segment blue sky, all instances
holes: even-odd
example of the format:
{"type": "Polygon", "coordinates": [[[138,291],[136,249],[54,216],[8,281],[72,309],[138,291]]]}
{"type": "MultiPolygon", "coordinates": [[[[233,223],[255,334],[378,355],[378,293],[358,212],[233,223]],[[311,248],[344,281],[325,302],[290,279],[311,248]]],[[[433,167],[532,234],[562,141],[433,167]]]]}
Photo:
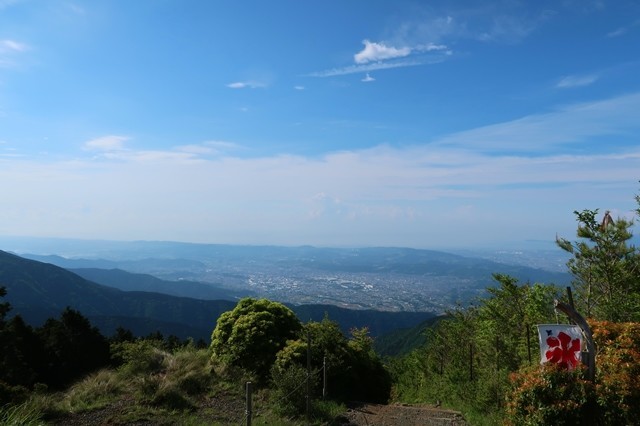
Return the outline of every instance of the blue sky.
{"type": "Polygon", "coordinates": [[[0,234],[11,235],[123,240],[167,240],[218,243],[354,246],[386,245],[437,248],[498,245],[527,240],[553,240],[556,234],[571,238],[575,232],[574,209],[599,208],[630,218],[635,207],[633,197],[640,189],[640,4],[636,1],[322,1],[186,1],[180,0],[94,1],[0,0],[0,234]]]}

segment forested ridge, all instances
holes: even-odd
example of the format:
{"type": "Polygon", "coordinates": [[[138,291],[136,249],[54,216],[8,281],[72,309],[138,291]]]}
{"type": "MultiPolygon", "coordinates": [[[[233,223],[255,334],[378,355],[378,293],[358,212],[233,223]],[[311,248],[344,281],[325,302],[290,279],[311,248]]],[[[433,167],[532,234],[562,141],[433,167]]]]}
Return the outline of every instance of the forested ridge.
{"type": "Polygon", "coordinates": [[[267,299],[245,298],[210,322],[211,344],[154,333],[140,338],[122,327],[107,339],[81,312],[71,309],[33,329],[18,315],[9,318],[10,303],[0,304],[0,399],[4,405],[0,420],[23,419],[23,423],[66,423],[77,415],[116,406],[124,407],[109,421],[124,423],[145,420],[161,424],[218,422],[224,424],[242,422],[242,388],[247,381],[256,386],[256,401],[266,424],[303,424],[308,417],[315,424],[339,424],[350,400],[440,405],[461,410],[470,424],[546,425],[551,424],[634,425],[640,417],[640,257],[640,251],[631,244],[633,221],[594,210],[574,211],[578,225],[576,239],[557,237],[558,248],[572,254],[567,266],[573,277],[572,286],[575,308],[587,317],[596,343],[596,379],[590,382],[583,367],[570,371],[554,365],[541,365],[536,324],[568,322],[554,307],[554,300],[570,303],[565,288],[549,283],[528,283],[497,271],[486,296],[454,310],[427,325],[424,334],[407,331],[391,340],[400,355],[381,357],[366,327],[353,329],[347,334],[329,314],[322,320],[302,322],[288,306],[267,299]]]}

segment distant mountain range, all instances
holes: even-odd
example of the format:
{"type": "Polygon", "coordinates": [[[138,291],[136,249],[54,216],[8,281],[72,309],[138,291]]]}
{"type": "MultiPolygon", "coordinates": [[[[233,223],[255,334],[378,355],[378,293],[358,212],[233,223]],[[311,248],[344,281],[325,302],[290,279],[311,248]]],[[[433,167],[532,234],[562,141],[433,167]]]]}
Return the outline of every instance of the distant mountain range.
{"type": "MultiPolygon", "coordinates": [[[[0,251],[0,286],[6,287],[8,293],[5,299],[12,305],[12,314],[19,314],[29,323],[39,325],[48,318],[58,316],[63,309],[68,306],[78,310],[107,335],[111,335],[118,326],[130,329],[137,335],[144,335],[157,331],[183,338],[190,337],[208,340],[219,315],[235,306],[235,302],[230,300],[201,300],[146,291],[125,291],[90,281],[73,272],[51,264],[36,261],[0,251]]],[[[290,306],[303,322],[310,320],[319,321],[326,315],[338,322],[345,331],[352,327],[369,327],[372,335],[377,336],[398,328],[411,327],[435,315],[428,312],[382,312],[370,310],[351,310],[329,305],[290,306]]],[[[104,271],[86,269],[79,272],[96,280],[114,285],[117,280],[120,288],[172,291],[164,281],[116,270],[104,271]]],[[[220,289],[200,283],[172,283],[177,286],[185,284],[184,291],[212,295],[220,289]]],[[[239,293],[229,297],[240,297],[239,293]]]]}

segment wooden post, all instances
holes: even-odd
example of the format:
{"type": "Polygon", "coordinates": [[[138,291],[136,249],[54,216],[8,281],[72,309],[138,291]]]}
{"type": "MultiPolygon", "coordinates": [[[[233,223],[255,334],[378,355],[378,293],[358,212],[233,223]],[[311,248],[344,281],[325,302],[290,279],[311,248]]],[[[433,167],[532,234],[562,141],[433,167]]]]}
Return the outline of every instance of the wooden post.
{"type": "Polygon", "coordinates": [[[252,383],[250,382],[246,382],[246,413],[245,411],[246,419],[246,426],[251,426],[252,418],[252,383]]]}
{"type": "Polygon", "coordinates": [[[499,337],[497,334],[495,340],[496,358],[496,371],[500,370],[499,369],[499,337]]]}
{"type": "MultiPolygon", "coordinates": [[[[572,294],[572,290],[570,286],[567,286],[566,288],[568,299],[569,305],[575,312],[575,307],[573,298],[572,294]]],[[[570,317],[570,322],[571,324],[575,324],[575,323],[570,317]]]]}
{"type": "Polygon", "coordinates": [[[471,342],[469,345],[469,373],[470,381],[473,381],[473,345],[471,342]]]}
{"type": "Polygon", "coordinates": [[[323,386],[322,395],[323,399],[325,399],[327,391],[327,372],[326,361],[326,357],[327,356],[323,357],[323,386]]]}
{"type": "Polygon", "coordinates": [[[528,324],[526,324],[526,328],[527,346],[528,360],[530,366],[532,363],[531,347],[530,338],[530,325],[528,324]]]}
{"type": "Polygon", "coordinates": [[[307,366],[306,389],[306,421],[307,425],[310,425],[310,389],[311,367],[311,361],[310,352],[311,340],[310,333],[311,332],[307,331],[307,366]]]}
{"type": "Polygon", "coordinates": [[[595,361],[595,346],[591,330],[585,319],[574,309],[570,306],[555,299],[554,303],[555,309],[556,309],[566,314],[583,332],[586,340],[587,350],[588,350],[587,354],[588,380],[594,382],[596,370],[595,361]]]}

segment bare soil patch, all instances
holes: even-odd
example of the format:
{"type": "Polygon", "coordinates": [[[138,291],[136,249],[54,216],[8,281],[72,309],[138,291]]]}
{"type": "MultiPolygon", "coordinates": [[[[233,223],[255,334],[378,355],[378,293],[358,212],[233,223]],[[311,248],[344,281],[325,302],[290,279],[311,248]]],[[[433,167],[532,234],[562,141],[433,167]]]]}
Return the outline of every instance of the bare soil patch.
{"type": "Polygon", "coordinates": [[[389,405],[367,404],[351,406],[345,416],[349,421],[348,425],[385,426],[466,426],[468,425],[460,412],[437,408],[433,406],[423,405],[415,405],[395,404],[389,405]]]}

